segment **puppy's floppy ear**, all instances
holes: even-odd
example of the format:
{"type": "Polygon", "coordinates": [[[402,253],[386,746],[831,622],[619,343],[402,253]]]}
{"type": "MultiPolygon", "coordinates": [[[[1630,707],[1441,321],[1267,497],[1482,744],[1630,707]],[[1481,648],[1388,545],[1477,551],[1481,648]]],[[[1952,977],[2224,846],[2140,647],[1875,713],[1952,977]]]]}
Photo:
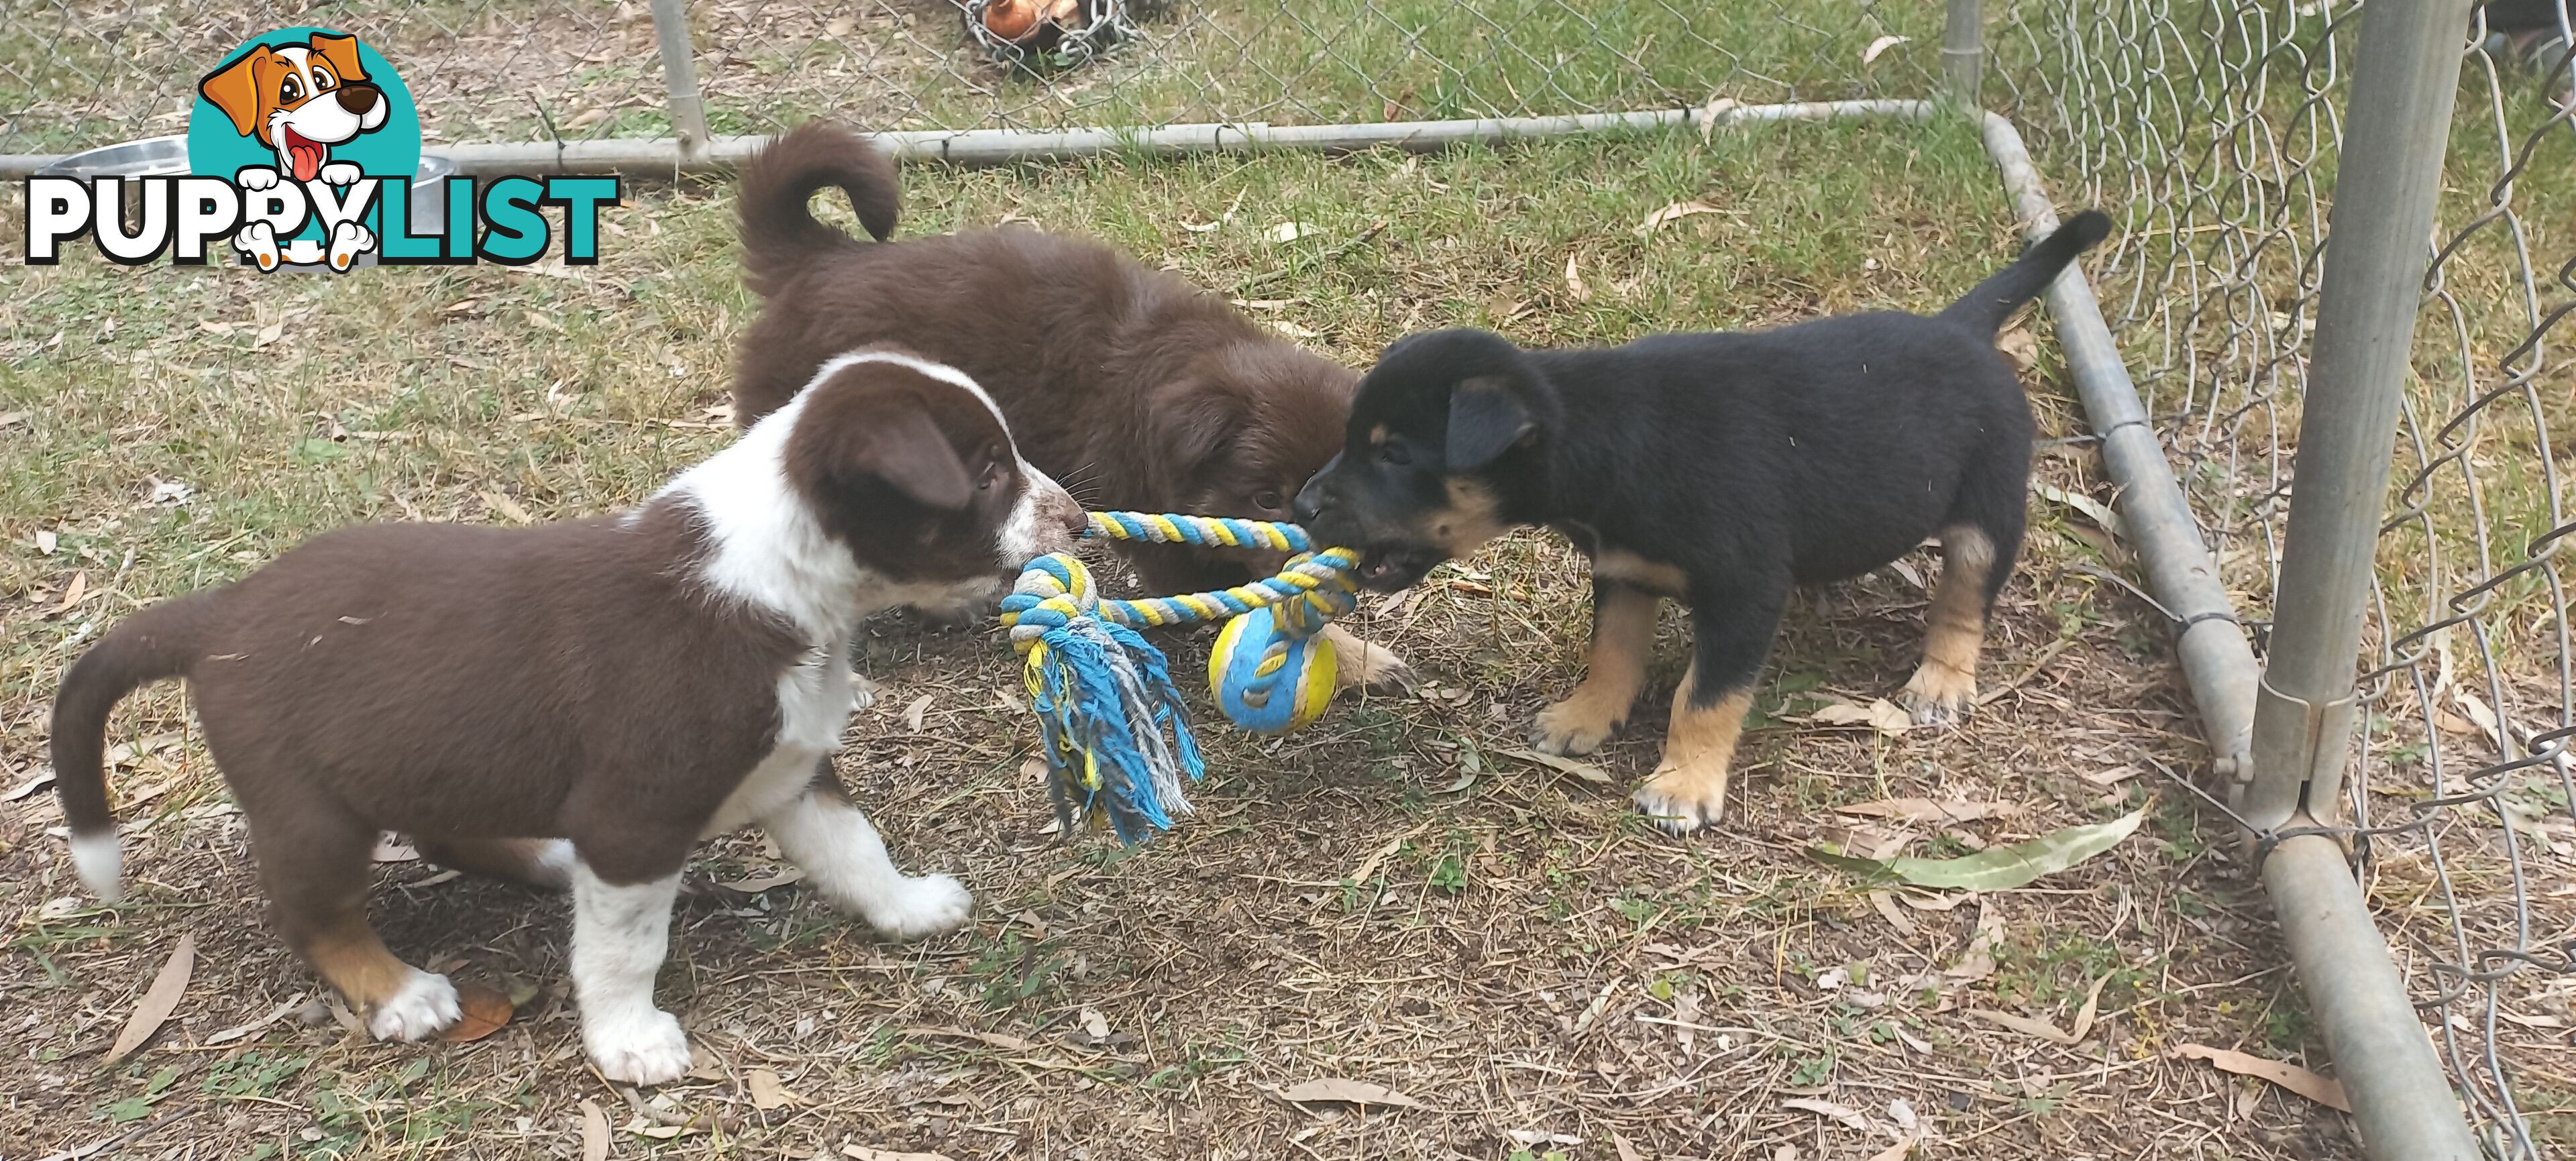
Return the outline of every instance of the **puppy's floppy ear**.
{"type": "Polygon", "coordinates": [[[1459,381],[1451,391],[1444,456],[1446,467],[1452,470],[1473,470],[1489,464],[1534,429],[1534,422],[1527,407],[1498,376],[1478,376],[1459,381]]]}
{"type": "Polygon", "coordinates": [[[842,471],[876,477],[921,505],[941,512],[963,509],[974,495],[974,483],[945,435],[927,413],[915,405],[903,405],[875,422],[866,439],[855,447],[842,471]]]}
{"type": "Polygon", "coordinates": [[[238,58],[221,66],[201,79],[199,91],[205,99],[227,115],[239,135],[253,135],[254,131],[266,143],[266,128],[259,115],[262,106],[258,66],[272,53],[267,45],[253,45],[238,58]]]}
{"type": "Polygon", "coordinates": [[[367,80],[359,54],[357,38],[350,35],[335,35],[317,32],[311,35],[309,41],[310,49],[325,60],[342,83],[367,80]]]}

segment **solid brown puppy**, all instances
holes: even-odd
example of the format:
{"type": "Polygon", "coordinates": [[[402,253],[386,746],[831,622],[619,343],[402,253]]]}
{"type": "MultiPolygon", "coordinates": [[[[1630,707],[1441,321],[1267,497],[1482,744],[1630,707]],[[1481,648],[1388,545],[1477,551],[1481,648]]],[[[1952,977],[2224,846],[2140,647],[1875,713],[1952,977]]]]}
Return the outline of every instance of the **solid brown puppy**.
{"type": "Polygon", "coordinates": [[[1595,626],[1584,683],[1536,717],[1532,743],[1550,753],[1588,753],[1623,725],[1644,683],[1658,602],[1674,598],[1691,610],[1694,659],[1675,694],[1661,764],[1633,796],[1639,808],[1667,830],[1688,833],[1721,817],[1743,719],[1791,588],[1869,573],[1937,534],[1946,558],[1931,604],[1923,661],[1903,693],[1918,722],[1954,722],[1974,704],[1975,671],[1989,612],[2012,567],[2023,533],[2032,417],[2014,372],[1992,345],[1998,327],[2110,229],[2103,214],[2083,212],[1934,318],[1885,311],[1825,319],[1766,332],[1657,335],[1607,350],[1526,351],[1491,333],[1453,329],[1399,339],[1362,381],[1341,454],[1299,494],[1299,518],[1320,542],[1361,547],[1363,584],[1400,590],[1514,525],[1543,524],[1563,531],[1592,561],[1595,626]]]}
{"type": "Polygon", "coordinates": [[[828,361],[800,397],[624,515],[527,529],[405,524],[356,528],[320,535],[239,582],[166,602],[127,619],[70,669],[53,710],[51,753],[78,874],[101,897],[117,897],[120,855],[100,759],[112,705],[146,681],[187,678],[211,753],[243,809],[278,933],[359,1010],[378,1039],[419,1039],[459,1017],[450,982],[397,960],[364,917],[369,852],[379,830],[405,831],[441,862],[574,890],[572,974],[587,1049],[609,1079],[644,1084],[673,1081],[689,1068],[689,1046],[676,1020],[651,1002],[682,864],[696,840],[758,821],[831,902],[895,938],[942,933],[967,919],[971,897],[949,876],[904,877],[829,769],[855,696],[842,650],[861,617],[926,598],[997,599],[1024,560],[1067,546],[1083,515],[1059,485],[1018,457],[1001,414],[967,376],[908,355],[877,349],[828,361]]]}
{"type": "MultiPolygon", "coordinates": [[[[750,423],[791,399],[823,359],[859,344],[893,341],[966,371],[993,394],[1031,462],[1061,478],[1088,507],[1287,520],[1294,492],[1338,450],[1355,378],[1349,370],[1267,333],[1216,297],[1173,275],[1147,268],[1098,243],[1022,229],[983,230],[891,242],[900,200],[893,163],[844,127],[810,122],[770,144],[744,170],[738,195],[748,284],[767,304],[741,340],[734,393],[736,422],[750,423]],[[817,222],[807,203],[826,186],[845,190],[873,244],[817,222]]],[[[1170,546],[1133,546],[1128,556],[1152,592],[1175,593],[1233,586],[1276,569],[1280,559],[1170,546]]],[[[1334,627],[1344,684],[1400,684],[1408,677],[1401,660],[1334,627]]]]}

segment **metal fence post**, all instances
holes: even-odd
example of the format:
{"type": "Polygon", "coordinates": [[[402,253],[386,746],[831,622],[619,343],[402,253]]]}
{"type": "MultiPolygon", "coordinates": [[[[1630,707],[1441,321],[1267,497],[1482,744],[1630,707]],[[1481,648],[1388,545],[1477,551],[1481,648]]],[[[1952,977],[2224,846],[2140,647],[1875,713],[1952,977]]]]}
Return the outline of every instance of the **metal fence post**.
{"type": "MultiPolygon", "coordinates": [[[[2329,826],[2340,818],[2341,780],[2355,714],[2357,659],[2448,133],[2471,0],[2400,0],[2365,8],[2339,163],[2268,663],[2258,697],[2246,818],[2267,831],[2329,826]]],[[[2365,1149],[2377,1161],[2471,1161],[2478,1155],[2458,1105],[2334,836],[2313,831],[2280,841],[2262,862],[2263,879],[2351,1103],[2365,1149]]]]}
{"type": "Polygon", "coordinates": [[[1942,70],[1947,96],[1966,109],[1979,107],[1982,64],[1982,19],[1981,0],[1947,0],[1945,31],[1941,49],[1942,70]]]}
{"type": "Polygon", "coordinates": [[[704,155],[711,140],[694,65],[693,51],[686,21],[685,0],[651,0],[650,9],[656,30],[659,51],[668,95],[670,120],[678,140],[682,164],[694,162],[704,155]]]}

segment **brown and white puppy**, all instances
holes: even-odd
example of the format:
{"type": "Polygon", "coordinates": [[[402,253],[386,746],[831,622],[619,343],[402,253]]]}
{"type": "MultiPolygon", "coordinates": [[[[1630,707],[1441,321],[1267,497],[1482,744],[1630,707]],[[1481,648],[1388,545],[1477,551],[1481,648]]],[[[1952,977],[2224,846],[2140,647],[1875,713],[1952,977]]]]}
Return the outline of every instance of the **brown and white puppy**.
{"type": "MultiPolygon", "coordinates": [[[[1296,490],[1338,451],[1355,381],[1351,371],[1267,333],[1212,294],[1093,242],[1022,229],[984,230],[886,243],[898,218],[898,186],[892,160],[847,129],[817,121],[773,141],[744,169],[738,194],[748,285],[768,303],[741,340],[734,397],[737,423],[752,423],[792,398],[823,359],[856,345],[891,340],[962,369],[982,383],[1009,418],[1029,461],[1065,480],[1089,507],[1287,520],[1296,490]],[[846,192],[873,244],[817,222],[807,206],[815,191],[836,186],[846,192]]],[[[1171,594],[1231,586],[1275,570],[1281,559],[1173,546],[1134,546],[1128,557],[1152,592],[1171,594]]],[[[1344,684],[1402,685],[1410,675],[1397,656],[1334,627],[1344,684]]]]}
{"type": "Polygon", "coordinates": [[[108,711],[129,691],[156,678],[186,677],[213,757],[242,806],[278,933],[386,1039],[420,1039],[459,1017],[450,982],[397,960],[364,918],[369,852],[379,830],[405,831],[440,861],[573,890],[572,977],[589,1055],[609,1079],[642,1084],[673,1081],[690,1066],[680,1024],[651,1001],[683,861],[696,840],[758,822],[832,903],[898,939],[949,931],[967,919],[971,896],[949,876],[904,877],[829,771],[855,698],[843,651],[860,618],[897,604],[960,595],[996,600],[1027,558],[1066,547],[1083,514],[1060,486],[1018,457],[1004,419],[973,381],[952,369],[892,351],[864,351],[826,362],[800,397],[624,515],[525,529],[389,524],[316,536],[240,582],[167,602],[127,619],[70,669],[53,710],[51,751],[77,873],[102,898],[117,897],[120,856],[100,763],[108,711]]]}

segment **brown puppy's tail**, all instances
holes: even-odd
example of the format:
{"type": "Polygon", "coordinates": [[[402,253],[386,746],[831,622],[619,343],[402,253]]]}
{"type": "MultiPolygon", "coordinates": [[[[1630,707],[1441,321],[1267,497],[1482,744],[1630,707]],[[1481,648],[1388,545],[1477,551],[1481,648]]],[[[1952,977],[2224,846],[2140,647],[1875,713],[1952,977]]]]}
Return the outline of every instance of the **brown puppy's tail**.
{"type": "Polygon", "coordinates": [[[75,870],[82,881],[102,900],[114,902],[121,895],[119,841],[107,798],[103,757],[106,722],[113,705],[135,689],[154,680],[183,675],[197,655],[213,591],[161,604],[125,620],[82,656],[64,677],[52,712],[50,744],[56,791],[68,826],[75,870]]]}
{"type": "Polygon", "coordinates": [[[2076,257],[2107,236],[2113,223],[2099,211],[2085,210],[2064,221],[2056,231],[2028,248],[2018,260],[1981,283],[1937,316],[1991,338],[2018,307],[2039,296],[2076,257]]]}
{"type": "Polygon", "coordinates": [[[881,242],[892,233],[898,218],[899,186],[892,160],[866,140],[836,123],[817,121],[805,124],[771,142],[743,168],[737,194],[741,237],[746,253],[747,285],[757,294],[767,298],[819,256],[854,244],[853,238],[814,219],[807,205],[815,192],[835,185],[845,192],[866,231],[881,242]]]}

